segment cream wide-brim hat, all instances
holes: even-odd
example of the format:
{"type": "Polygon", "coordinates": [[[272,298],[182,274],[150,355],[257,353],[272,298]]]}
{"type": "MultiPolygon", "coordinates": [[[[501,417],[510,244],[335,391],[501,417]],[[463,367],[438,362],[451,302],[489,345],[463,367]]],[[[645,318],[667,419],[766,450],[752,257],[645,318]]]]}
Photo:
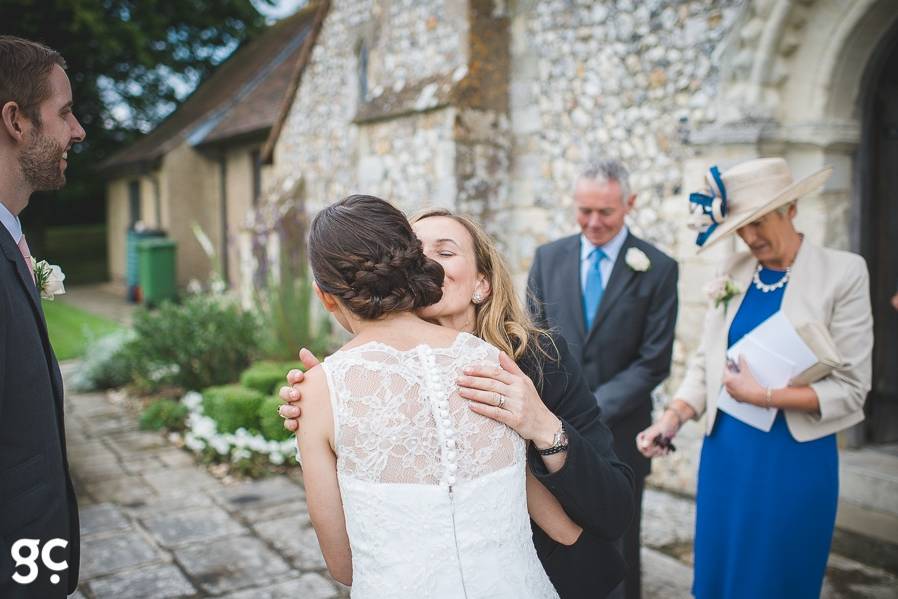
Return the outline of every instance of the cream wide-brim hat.
{"type": "Polygon", "coordinates": [[[696,252],[700,253],[740,228],[779,208],[821,188],[832,173],[832,167],[826,167],[797,181],[793,180],[791,169],[782,157],[756,159],[741,163],[730,168],[721,174],[727,197],[727,215],[696,252]]]}

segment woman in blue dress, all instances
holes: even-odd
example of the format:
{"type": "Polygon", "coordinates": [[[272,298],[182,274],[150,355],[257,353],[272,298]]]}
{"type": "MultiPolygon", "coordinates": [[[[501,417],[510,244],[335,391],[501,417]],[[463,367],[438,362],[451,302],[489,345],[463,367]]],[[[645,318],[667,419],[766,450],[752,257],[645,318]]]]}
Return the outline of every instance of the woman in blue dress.
{"type": "Polygon", "coordinates": [[[838,459],[836,433],[861,421],[871,377],[872,327],[867,268],[861,256],[816,246],[793,228],[797,198],[820,187],[831,172],[828,168],[794,183],[785,160],[774,158],[748,161],[721,173],[714,167],[709,174],[709,192],[690,195],[698,218],[700,251],[736,231],[750,251],[735,254],[725,262],[722,277],[708,286],[711,303],[705,319],[701,342],[683,382],[660,419],[636,438],[641,452],[650,457],[668,453],[669,443],[685,421],[706,415],[706,437],[702,448],[698,479],[693,593],[698,599],[763,598],[803,599],[820,596],[834,526],[838,499],[838,459]],[[825,326],[840,355],[841,365],[807,385],[766,388],[759,383],[746,360],[727,363],[726,350],[778,311],[795,327],[813,321],[825,326]],[[722,388],[736,401],[777,411],[772,426],[767,432],[717,408],[722,388]]]}

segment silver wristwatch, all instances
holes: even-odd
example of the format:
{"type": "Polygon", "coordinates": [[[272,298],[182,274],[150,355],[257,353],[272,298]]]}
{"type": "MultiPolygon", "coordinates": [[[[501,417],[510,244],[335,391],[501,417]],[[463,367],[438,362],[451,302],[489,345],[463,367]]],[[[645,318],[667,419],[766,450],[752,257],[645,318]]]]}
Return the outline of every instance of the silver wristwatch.
{"type": "Polygon", "coordinates": [[[569,443],[567,433],[564,428],[564,424],[562,423],[558,431],[554,434],[553,443],[550,447],[543,449],[536,448],[537,453],[542,456],[546,456],[551,455],[565,451],[567,451],[569,443]]]}

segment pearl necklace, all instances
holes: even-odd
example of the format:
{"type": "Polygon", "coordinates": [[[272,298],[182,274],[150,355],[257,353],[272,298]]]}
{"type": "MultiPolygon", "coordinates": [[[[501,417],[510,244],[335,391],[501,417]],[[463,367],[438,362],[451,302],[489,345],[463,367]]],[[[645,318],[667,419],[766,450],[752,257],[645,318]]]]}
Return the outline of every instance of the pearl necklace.
{"type": "Polygon", "coordinates": [[[764,293],[769,293],[781,288],[789,281],[791,270],[791,266],[786,268],[785,273],[776,283],[771,284],[767,284],[761,281],[760,277],[760,273],[762,269],[762,265],[759,263],[753,276],[753,283],[755,287],[764,293]]]}

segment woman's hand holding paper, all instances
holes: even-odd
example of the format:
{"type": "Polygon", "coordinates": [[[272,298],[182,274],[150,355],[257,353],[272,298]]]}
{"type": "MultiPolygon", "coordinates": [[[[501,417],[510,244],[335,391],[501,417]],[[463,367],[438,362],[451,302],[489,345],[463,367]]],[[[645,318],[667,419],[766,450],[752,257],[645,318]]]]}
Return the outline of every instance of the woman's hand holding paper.
{"type": "Polygon", "coordinates": [[[729,368],[725,369],[723,381],[727,391],[733,399],[743,403],[747,403],[763,407],[767,407],[766,398],[766,391],[758,382],[751,372],[748,364],[744,357],[740,355],[738,363],[738,372],[729,368]]]}

